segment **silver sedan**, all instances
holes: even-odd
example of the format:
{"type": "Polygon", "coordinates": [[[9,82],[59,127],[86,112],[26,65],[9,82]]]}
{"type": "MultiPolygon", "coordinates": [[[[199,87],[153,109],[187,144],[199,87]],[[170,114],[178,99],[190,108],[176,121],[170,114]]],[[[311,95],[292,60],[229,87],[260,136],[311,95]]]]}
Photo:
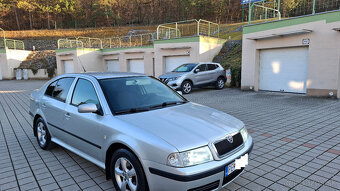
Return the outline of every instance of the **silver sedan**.
{"type": "Polygon", "coordinates": [[[116,190],[142,191],[147,190],[156,191],[219,190],[241,174],[248,162],[248,157],[253,145],[252,139],[241,121],[229,115],[211,108],[188,101],[178,93],[156,79],[142,74],[124,73],[88,73],[84,74],[68,74],[59,76],[48,82],[42,87],[31,94],[30,111],[33,122],[33,130],[39,145],[42,149],[52,149],[56,143],[106,170],[107,179],[111,179],[116,190]]]}

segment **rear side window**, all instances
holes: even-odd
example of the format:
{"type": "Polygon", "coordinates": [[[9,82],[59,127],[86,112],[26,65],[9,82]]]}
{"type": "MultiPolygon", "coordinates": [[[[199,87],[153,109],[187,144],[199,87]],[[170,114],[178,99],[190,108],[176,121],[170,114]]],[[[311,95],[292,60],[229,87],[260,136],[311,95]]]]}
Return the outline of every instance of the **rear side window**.
{"type": "Polygon", "coordinates": [[[74,78],[63,78],[58,80],[57,85],[56,85],[52,94],[52,98],[53,97],[58,100],[65,102],[70,88],[74,80],[74,78]]]}
{"type": "Polygon", "coordinates": [[[202,64],[200,65],[196,68],[200,70],[200,72],[205,71],[206,71],[206,64],[202,64]]]}
{"type": "Polygon", "coordinates": [[[217,65],[213,64],[208,64],[208,70],[215,70],[217,67],[217,65]]]}
{"type": "Polygon", "coordinates": [[[97,105],[97,108],[100,108],[99,100],[97,96],[96,92],[91,82],[87,80],[83,79],[79,79],[74,90],[74,91],[71,103],[73,105],[78,106],[82,104],[85,104],[92,103],[97,105]]]}
{"type": "Polygon", "coordinates": [[[45,95],[50,96],[52,96],[52,94],[56,85],[58,81],[55,81],[49,85],[46,90],[45,95]]]}

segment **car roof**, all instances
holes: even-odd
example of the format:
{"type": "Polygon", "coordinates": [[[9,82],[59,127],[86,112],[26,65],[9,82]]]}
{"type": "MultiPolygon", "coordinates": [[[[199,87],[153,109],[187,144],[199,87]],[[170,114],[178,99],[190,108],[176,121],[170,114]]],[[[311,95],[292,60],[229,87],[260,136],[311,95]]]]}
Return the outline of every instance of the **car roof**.
{"type": "Polygon", "coordinates": [[[97,79],[102,79],[115,78],[130,77],[147,76],[147,75],[139,73],[125,72],[91,72],[87,73],[79,73],[67,74],[61,75],[66,77],[71,76],[76,77],[87,76],[91,76],[97,79]]]}

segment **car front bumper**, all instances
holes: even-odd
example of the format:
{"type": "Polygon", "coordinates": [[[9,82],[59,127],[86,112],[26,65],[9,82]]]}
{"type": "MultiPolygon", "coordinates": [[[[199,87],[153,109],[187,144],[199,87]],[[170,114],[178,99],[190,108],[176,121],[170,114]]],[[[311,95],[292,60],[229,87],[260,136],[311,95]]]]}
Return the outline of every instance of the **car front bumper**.
{"type": "Polygon", "coordinates": [[[199,190],[203,191],[208,190],[218,190],[224,187],[231,182],[243,172],[244,168],[235,171],[231,174],[226,177],[224,176],[225,172],[225,167],[240,157],[250,153],[253,147],[253,141],[250,135],[243,148],[236,153],[222,160],[218,161],[213,161],[199,165],[183,168],[176,168],[154,162],[153,161],[143,160],[143,163],[149,185],[150,190],[152,191],[156,190],[169,191],[177,190],[175,191],[192,191],[199,190]]]}

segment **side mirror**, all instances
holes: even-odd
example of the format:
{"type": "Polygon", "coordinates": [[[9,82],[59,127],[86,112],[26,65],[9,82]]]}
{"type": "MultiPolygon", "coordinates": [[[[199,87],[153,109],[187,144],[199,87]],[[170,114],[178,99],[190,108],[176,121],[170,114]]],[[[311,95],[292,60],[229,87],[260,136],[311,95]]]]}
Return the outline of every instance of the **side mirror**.
{"type": "Polygon", "coordinates": [[[182,91],[177,91],[178,94],[183,95],[182,91]]]}
{"type": "Polygon", "coordinates": [[[90,103],[88,104],[83,104],[78,106],[78,112],[81,113],[94,113],[98,112],[98,108],[97,108],[96,104],[90,103]]]}
{"type": "Polygon", "coordinates": [[[200,72],[200,68],[199,70],[198,68],[194,70],[194,73],[196,73],[200,72]]]}

